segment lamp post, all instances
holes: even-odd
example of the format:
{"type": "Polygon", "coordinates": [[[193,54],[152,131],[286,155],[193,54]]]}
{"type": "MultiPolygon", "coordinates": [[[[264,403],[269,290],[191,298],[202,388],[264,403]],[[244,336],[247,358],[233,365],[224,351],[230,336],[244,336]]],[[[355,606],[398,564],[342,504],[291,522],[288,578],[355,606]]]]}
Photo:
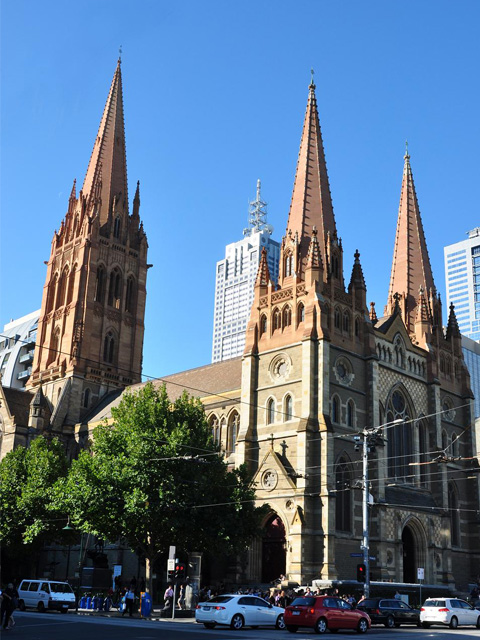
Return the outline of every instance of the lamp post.
{"type": "Polygon", "coordinates": [[[362,487],[363,491],[363,498],[362,502],[363,510],[363,538],[362,542],[363,560],[365,567],[365,579],[364,594],[367,599],[370,594],[370,565],[369,522],[368,512],[369,500],[368,453],[378,444],[379,434],[380,430],[385,427],[403,423],[403,419],[397,419],[373,428],[366,428],[360,433],[363,437],[362,457],[363,461],[362,487]]]}

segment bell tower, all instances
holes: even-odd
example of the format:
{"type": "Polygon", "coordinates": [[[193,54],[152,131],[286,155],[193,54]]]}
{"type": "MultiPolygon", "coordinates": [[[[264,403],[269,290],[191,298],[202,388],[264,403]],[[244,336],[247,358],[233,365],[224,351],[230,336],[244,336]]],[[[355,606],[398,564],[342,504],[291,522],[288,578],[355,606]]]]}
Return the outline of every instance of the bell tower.
{"type": "Polygon", "coordinates": [[[77,423],[101,397],[111,390],[141,381],[147,265],[147,239],[139,216],[140,190],[138,182],[130,216],[128,197],[121,64],[119,58],[83,184],[78,196],[74,180],[68,203],[68,209],[58,231],[54,233],[44,289],[38,329],[38,341],[28,388],[37,389],[39,385],[52,410],[51,427],[56,429],[77,423]]]}

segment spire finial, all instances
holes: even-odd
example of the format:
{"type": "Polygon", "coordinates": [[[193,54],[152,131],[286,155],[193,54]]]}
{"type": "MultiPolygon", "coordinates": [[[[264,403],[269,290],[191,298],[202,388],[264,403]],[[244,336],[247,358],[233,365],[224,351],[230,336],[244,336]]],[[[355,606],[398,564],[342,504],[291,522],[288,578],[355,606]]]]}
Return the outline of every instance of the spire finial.
{"type": "Polygon", "coordinates": [[[405,152],[404,159],[410,159],[410,156],[408,152],[408,140],[406,140],[405,143],[405,152]]]}
{"type": "Polygon", "coordinates": [[[120,44],[119,51],[118,63],[121,63],[122,59],[121,60],[122,52],[122,44],[121,46],[120,44]]]}
{"type": "Polygon", "coordinates": [[[316,87],[315,83],[314,82],[314,70],[315,69],[311,68],[311,82],[309,86],[310,89],[315,89],[316,87]]]}

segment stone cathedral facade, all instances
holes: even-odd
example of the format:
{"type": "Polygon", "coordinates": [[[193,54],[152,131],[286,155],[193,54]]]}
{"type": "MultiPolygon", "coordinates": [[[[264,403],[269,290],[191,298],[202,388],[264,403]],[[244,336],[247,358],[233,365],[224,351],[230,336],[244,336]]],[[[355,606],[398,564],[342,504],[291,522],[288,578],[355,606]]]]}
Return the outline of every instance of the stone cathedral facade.
{"type": "MultiPolygon", "coordinates": [[[[183,390],[202,389],[201,397],[215,438],[231,466],[246,463],[256,484],[258,503],[269,503],[270,512],[259,535],[226,578],[257,583],[270,581],[283,573],[302,585],[315,579],[346,580],[354,578],[362,537],[362,460],[357,437],[364,429],[382,427],[368,461],[370,481],[370,544],[372,581],[417,582],[417,568],[425,568],[425,583],[463,589],[480,573],[479,530],[479,478],[472,395],[453,306],[449,310],[447,327],[442,327],[442,307],[431,269],[409,157],[405,154],[390,283],[383,314],[367,303],[367,291],[358,250],[352,258],[344,255],[332,203],[313,81],[309,90],[292,197],[281,248],[278,284],[271,281],[265,254],[260,262],[243,357],[171,375],[163,380],[172,398],[183,390]]],[[[115,74],[82,190],[77,197],[74,186],[65,219],[53,239],[42,304],[34,368],[27,393],[0,388],[0,411],[4,432],[2,454],[46,429],[60,433],[73,453],[100,420],[110,417],[110,407],[119,401],[124,388],[139,388],[145,299],[147,241],[139,217],[139,193],[137,188],[131,216],[128,207],[120,63],[115,74]]]]}

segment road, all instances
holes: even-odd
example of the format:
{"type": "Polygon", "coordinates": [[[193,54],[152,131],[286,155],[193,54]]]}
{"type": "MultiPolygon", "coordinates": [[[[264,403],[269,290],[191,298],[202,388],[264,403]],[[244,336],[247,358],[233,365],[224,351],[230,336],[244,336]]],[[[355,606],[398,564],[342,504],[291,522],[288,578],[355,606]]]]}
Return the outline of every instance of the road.
{"type": "MultiPolygon", "coordinates": [[[[246,640],[310,640],[317,636],[310,630],[299,630],[296,634],[272,629],[245,629],[238,631],[218,627],[212,631],[192,622],[151,621],[138,619],[79,616],[72,612],[64,615],[54,612],[42,614],[34,612],[23,612],[15,611],[16,626],[10,631],[2,633],[2,640],[12,638],[20,640],[121,640],[231,640],[235,638],[246,640]]],[[[454,640],[480,640],[480,631],[472,627],[462,627],[455,631],[439,627],[426,630],[410,627],[388,630],[381,626],[374,626],[367,634],[366,639],[375,640],[454,640]]],[[[353,632],[339,632],[336,636],[336,640],[358,638],[363,637],[353,632]]],[[[327,634],[333,639],[334,634],[327,634]]]]}

